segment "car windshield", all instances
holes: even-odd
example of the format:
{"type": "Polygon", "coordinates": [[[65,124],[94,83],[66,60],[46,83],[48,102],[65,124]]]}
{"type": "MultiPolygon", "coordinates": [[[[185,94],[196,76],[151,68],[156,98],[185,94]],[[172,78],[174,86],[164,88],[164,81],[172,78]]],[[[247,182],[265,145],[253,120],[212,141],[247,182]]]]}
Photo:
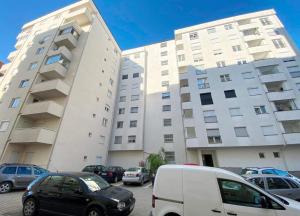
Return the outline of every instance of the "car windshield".
{"type": "Polygon", "coordinates": [[[283,176],[290,176],[288,172],[286,171],[280,170],[276,170],[274,171],[278,174],[276,175],[283,176]]]}
{"type": "Polygon", "coordinates": [[[241,173],[241,175],[245,175],[258,174],[258,171],[257,170],[247,169],[243,169],[241,173]]]}
{"type": "Polygon", "coordinates": [[[131,172],[139,171],[141,169],[137,167],[132,167],[134,168],[130,168],[126,171],[133,171],[131,172]]]}
{"type": "Polygon", "coordinates": [[[110,183],[109,185],[105,180],[100,177],[96,175],[86,175],[88,176],[84,176],[80,177],[92,192],[93,192],[104,189],[110,187],[110,183]]]}
{"type": "Polygon", "coordinates": [[[94,166],[86,166],[83,170],[83,172],[94,172],[94,171],[96,167],[94,166]]]}

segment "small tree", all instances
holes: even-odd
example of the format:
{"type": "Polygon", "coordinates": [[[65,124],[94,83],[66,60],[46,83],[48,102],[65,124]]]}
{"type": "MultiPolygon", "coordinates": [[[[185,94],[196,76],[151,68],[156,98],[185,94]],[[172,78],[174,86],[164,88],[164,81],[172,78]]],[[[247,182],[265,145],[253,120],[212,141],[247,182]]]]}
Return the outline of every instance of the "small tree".
{"type": "Polygon", "coordinates": [[[164,149],[161,149],[158,154],[153,153],[148,156],[147,160],[147,164],[150,170],[150,172],[151,174],[156,173],[157,169],[162,165],[166,164],[164,154],[164,149]]]}

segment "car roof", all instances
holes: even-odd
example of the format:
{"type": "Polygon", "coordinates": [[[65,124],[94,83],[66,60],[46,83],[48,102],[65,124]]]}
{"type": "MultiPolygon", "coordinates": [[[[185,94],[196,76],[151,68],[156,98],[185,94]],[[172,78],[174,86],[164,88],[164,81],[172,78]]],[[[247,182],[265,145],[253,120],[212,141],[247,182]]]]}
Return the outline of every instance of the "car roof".
{"type": "Polygon", "coordinates": [[[2,163],[4,164],[0,164],[0,166],[21,166],[19,165],[24,166],[36,166],[38,165],[30,164],[16,163],[2,163]]]}
{"type": "Polygon", "coordinates": [[[284,178],[290,178],[288,177],[282,176],[271,174],[252,174],[248,175],[245,175],[246,178],[249,179],[247,178],[262,177],[269,177],[284,178]]]}
{"type": "Polygon", "coordinates": [[[276,169],[273,167],[245,167],[244,169],[256,170],[267,169],[276,169]]]}
{"type": "Polygon", "coordinates": [[[92,173],[84,172],[52,172],[47,175],[56,175],[67,176],[80,177],[93,175],[92,173]]]}

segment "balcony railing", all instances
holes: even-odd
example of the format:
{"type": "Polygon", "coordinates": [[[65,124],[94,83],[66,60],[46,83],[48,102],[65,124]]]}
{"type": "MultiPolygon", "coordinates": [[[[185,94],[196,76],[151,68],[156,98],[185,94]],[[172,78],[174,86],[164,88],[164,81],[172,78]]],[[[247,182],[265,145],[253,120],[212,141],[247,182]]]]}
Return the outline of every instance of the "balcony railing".
{"type": "Polygon", "coordinates": [[[44,119],[51,118],[56,117],[54,118],[59,118],[62,116],[63,108],[62,106],[52,101],[43,101],[45,102],[40,102],[28,104],[25,105],[22,111],[22,116],[24,116],[28,118],[37,119],[44,119]]]}
{"type": "Polygon", "coordinates": [[[79,37],[80,31],[80,27],[78,27],[76,23],[70,23],[61,27],[60,30],[59,34],[54,40],[55,44],[60,47],[61,46],[65,46],[70,50],[74,49],[77,45],[77,41],[79,37]]]}
{"type": "Polygon", "coordinates": [[[261,82],[265,83],[276,82],[282,81],[286,81],[287,79],[284,73],[272,73],[274,74],[261,75],[260,78],[261,82]]]}
{"type": "Polygon", "coordinates": [[[11,138],[10,143],[17,144],[45,144],[50,145],[54,144],[56,133],[56,131],[51,130],[43,128],[37,127],[39,128],[31,128],[15,129],[12,134],[11,138]]]}
{"type": "Polygon", "coordinates": [[[56,80],[45,81],[34,85],[32,89],[31,90],[31,94],[43,99],[50,98],[61,97],[66,96],[69,94],[70,86],[65,83],[62,80],[58,79],[54,79],[56,80]]]}
{"type": "Polygon", "coordinates": [[[285,140],[287,144],[299,144],[300,142],[300,130],[299,132],[291,133],[287,133],[283,134],[285,140]]]}
{"type": "Polygon", "coordinates": [[[300,120],[300,110],[298,109],[289,109],[291,110],[285,109],[287,110],[277,111],[276,110],[275,115],[278,121],[287,121],[300,120]]]}
{"type": "Polygon", "coordinates": [[[296,98],[295,94],[293,90],[286,90],[284,91],[268,92],[267,95],[270,101],[275,101],[288,100],[296,98]]]}

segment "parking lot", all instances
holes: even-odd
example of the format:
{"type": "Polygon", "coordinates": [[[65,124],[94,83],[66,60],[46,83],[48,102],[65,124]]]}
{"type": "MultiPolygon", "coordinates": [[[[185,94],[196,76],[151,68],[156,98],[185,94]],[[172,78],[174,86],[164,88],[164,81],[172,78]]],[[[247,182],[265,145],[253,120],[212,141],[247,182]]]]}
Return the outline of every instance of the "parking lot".
{"type": "MultiPolygon", "coordinates": [[[[125,186],[120,182],[112,185],[123,187],[133,192],[136,199],[136,204],[134,210],[131,214],[131,216],[145,216],[149,215],[151,208],[151,204],[152,188],[150,183],[147,183],[143,186],[133,185],[129,185],[125,186]]],[[[0,216],[21,216],[22,214],[22,207],[21,198],[24,191],[13,191],[13,192],[5,194],[1,194],[0,197],[0,216]]]]}

